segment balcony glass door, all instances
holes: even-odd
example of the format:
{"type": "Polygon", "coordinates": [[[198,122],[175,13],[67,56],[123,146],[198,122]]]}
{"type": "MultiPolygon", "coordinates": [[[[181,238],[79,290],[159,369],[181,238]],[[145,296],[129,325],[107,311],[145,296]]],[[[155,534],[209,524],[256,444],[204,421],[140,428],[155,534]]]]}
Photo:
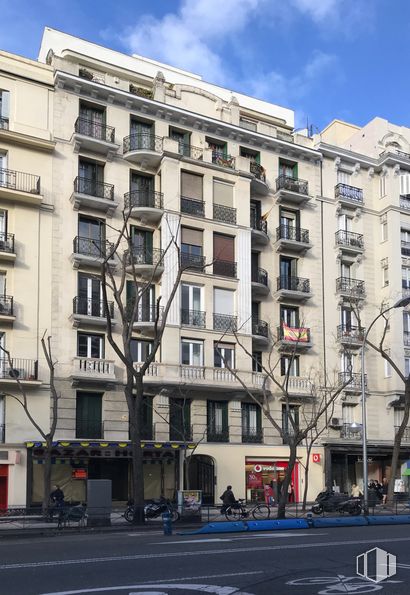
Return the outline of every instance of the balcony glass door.
{"type": "Polygon", "coordinates": [[[181,344],[181,362],[183,365],[198,366],[203,366],[203,341],[198,341],[192,340],[182,339],[181,344]]]}
{"type": "Polygon", "coordinates": [[[94,107],[90,107],[83,104],[80,107],[79,117],[80,116],[80,133],[101,140],[105,140],[104,130],[105,120],[105,110],[100,110],[94,107]]]}
{"type": "Polygon", "coordinates": [[[98,439],[102,438],[102,395],[93,393],[82,393],[78,392],[76,400],[76,438],[98,439]]]}
{"type": "Polygon", "coordinates": [[[228,414],[228,406],[227,402],[221,401],[207,401],[207,437],[208,441],[222,441],[227,442],[229,439],[228,414]]]}
{"type": "Polygon", "coordinates": [[[214,343],[214,367],[220,368],[224,368],[235,369],[235,347],[233,344],[223,343],[214,343]]]}
{"type": "Polygon", "coordinates": [[[78,192],[95,196],[99,195],[101,192],[99,185],[104,181],[104,169],[102,165],[82,160],[79,163],[79,179],[78,192]]]}
{"type": "Polygon", "coordinates": [[[295,212],[287,210],[281,209],[280,214],[281,238],[286,239],[290,239],[294,240],[298,238],[296,238],[296,230],[299,226],[299,214],[295,212]]]}
{"type": "Polygon", "coordinates": [[[152,124],[135,120],[131,120],[130,130],[131,138],[131,142],[134,146],[131,146],[131,150],[142,149],[153,149],[152,142],[152,138],[153,128],[152,124]]]}
{"type": "Polygon", "coordinates": [[[150,176],[145,176],[132,172],[130,180],[130,191],[135,194],[135,199],[133,197],[132,204],[136,206],[154,206],[154,200],[153,202],[154,192],[154,178],[150,176]]]}
{"type": "Polygon", "coordinates": [[[282,322],[289,327],[294,328],[299,328],[299,312],[298,308],[295,308],[286,306],[282,306],[280,312],[281,318],[281,322],[282,322]]]}
{"type": "Polygon", "coordinates": [[[201,301],[202,291],[202,287],[187,284],[183,284],[181,290],[181,308],[182,312],[181,319],[182,324],[190,324],[194,326],[203,326],[202,321],[202,305],[201,301]]]}
{"type": "Polygon", "coordinates": [[[78,223],[79,249],[79,253],[87,255],[97,257],[105,256],[105,253],[103,245],[105,233],[104,223],[101,221],[81,216],[78,223]]]}
{"type": "Polygon", "coordinates": [[[82,333],[78,333],[78,356],[87,358],[100,359],[104,357],[104,341],[102,335],[97,335],[82,333]]]}
{"type": "Polygon", "coordinates": [[[133,253],[134,261],[138,264],[153,264],[153,233],[148,231],[141,230],[132,225],[131,230],[131,240],[133,248],[133,253]]]}
{"type": "Polygon", "coordinates": [[[102,317],[103,315],[101,284],[100,280],[88,276],[81,273],[78,276],[78,298],[77,313],[90,316],[102,317]]]}

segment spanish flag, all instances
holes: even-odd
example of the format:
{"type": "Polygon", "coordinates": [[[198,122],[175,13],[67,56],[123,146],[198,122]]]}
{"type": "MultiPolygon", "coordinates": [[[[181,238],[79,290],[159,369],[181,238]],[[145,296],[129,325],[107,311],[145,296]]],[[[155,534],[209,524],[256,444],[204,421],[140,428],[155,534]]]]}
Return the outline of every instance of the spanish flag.
{"type": "Polygon", "coordinates": [[[309,329],[305,328],[293,328],[288,326],[282,321],[283,335],[283,339],[287,341],[296,342],[309,342],[309,329]]]}

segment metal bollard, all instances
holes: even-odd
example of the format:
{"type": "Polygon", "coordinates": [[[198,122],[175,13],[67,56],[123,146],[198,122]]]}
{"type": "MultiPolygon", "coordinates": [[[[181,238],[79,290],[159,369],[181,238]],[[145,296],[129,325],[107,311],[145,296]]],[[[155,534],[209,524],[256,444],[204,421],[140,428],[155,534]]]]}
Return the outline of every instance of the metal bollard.
{"type": "Polygon", "coordinates": [[[309,511],[306,515],[306,520],[310,528],[313,527],[313,514],[310,512],[309,511]]]}
{"type": "Polygon", "coordinates": [[[164,535],[172,535],[172,521],[170,512],[166,512],[162,514],[163,526],[163,531],[164,535]]]}

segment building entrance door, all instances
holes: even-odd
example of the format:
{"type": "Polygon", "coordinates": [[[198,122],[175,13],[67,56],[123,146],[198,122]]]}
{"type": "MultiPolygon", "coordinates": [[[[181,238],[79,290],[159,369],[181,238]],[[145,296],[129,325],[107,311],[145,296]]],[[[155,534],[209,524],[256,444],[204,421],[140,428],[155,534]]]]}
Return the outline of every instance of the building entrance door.
{"type": "Polygon", "coordinates": [[[190,488],[194,490],[202,490],[202,501],[203,505],[209,506],[214,504],[215,498],[214,490],[215,486],[215,475],[214,462],[211,456],[204,455],[192,455],[189,467],[189,472],[190,488]]]}

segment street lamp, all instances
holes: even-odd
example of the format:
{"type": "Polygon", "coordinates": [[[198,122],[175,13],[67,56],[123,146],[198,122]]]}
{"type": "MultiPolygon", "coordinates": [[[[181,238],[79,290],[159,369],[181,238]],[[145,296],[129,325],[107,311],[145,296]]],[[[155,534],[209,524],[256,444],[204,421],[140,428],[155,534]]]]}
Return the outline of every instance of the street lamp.
{"type": "Polygon", "coordinates": [[[366,400],[365,373],[365,357],[364,359],[366,341],[370,331],[379,318],[380,318],[392,309],[403,308],[410,304],[410,296],[398,300],[394,305],[383,310],[376,316],[367,329],[363,339],[361,350],[361,395],[362,417],[362,441],[363,463],[363,486],[364,508],[364,514],[368,516],[368,472],[367,449],[367,423],[366,400]]]}

